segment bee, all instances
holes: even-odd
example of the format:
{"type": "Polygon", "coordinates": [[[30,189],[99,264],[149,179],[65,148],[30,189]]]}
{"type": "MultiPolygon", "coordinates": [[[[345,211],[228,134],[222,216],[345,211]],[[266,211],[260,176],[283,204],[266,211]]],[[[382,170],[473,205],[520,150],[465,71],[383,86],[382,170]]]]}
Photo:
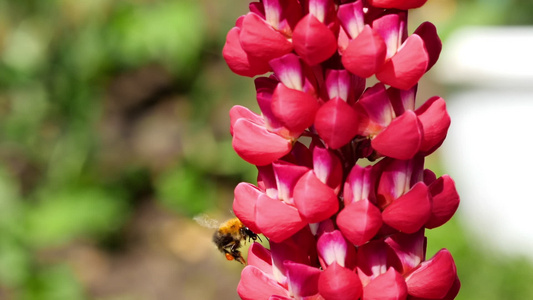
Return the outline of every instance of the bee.
{"type": "Polygon", "coordinates": [[[242,241],[246,242],[246,240],[255,242],[257,240],[262,241],[260,237],[246,226],[236,217],[228,220],[222,223],[210,218],[207,215],[204,214],[194,217],[194,220],[204,227],[216,229],[213,235],[213,243],[217,246],[218,250],[224,254],[227,260],[234,260],[239,262],[242,264],[246,264],[246,260],[242,256],[240,249],[242,241]]]}

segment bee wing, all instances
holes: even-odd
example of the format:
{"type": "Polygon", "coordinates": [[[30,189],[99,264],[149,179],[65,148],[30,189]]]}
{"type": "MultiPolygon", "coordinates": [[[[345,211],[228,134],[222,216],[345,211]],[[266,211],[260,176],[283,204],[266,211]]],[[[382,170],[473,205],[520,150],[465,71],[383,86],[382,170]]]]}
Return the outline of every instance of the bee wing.
{"type": "Polygon", "coordinates": [[[215,229],[219,228],[220,224],[220,222],[212,218],[211,218],[206,214],[199,214],[193,218],[198,224],[204,227],[215,229]]]}

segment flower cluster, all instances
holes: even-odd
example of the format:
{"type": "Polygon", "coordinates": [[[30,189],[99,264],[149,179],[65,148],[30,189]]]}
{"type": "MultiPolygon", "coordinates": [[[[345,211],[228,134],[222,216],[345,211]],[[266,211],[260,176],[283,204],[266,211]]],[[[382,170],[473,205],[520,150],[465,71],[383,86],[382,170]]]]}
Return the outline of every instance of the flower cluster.
{"type": "Polygon", "coordinates": [[[453,180],[447,175],[437,178],[433,172],[424,168],[424,158],[436,150],[445,139],[450,122],[444,99],[434,96],[417,108],[415,104],[418,80],[436,63],[441,50],[441,43],[433,24],[425,21],[410,36],[407,31],[407,10],[422,6],[427,0],[262,0],[250,4],[250,12],[239,18],[228,34],[222,54],[231,70],[240,75],[254,77],[261,115],[241,106],[234,106],[230,112],[233,147],[240,157],[259,168],[257,184],[241,183],[236,187],[233,209],[237,217],[252,231],[263,234],[270,240],[270,250],[254,242],[249,251],[248,264],[243,270],[238,292],[242,299],[265,300],[290,299],[454,299],[460,286],[454,261],[449,251],[444,248],[427,260],[425,230],[441,226],[453,216],[460,202],[453,180]],[[375,77],[377,83],[367,87],[368,77],[375,77]],[[357,163],[362,160],[376,163],[363,166],[357,163]]]}

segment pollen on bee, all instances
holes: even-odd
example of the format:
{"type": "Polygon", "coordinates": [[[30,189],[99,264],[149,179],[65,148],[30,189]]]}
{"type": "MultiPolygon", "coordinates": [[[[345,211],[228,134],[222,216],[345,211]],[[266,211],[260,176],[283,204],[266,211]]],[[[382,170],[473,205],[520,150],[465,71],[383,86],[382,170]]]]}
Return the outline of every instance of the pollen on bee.
{"type": "Polygon", "coordinates": [[[234,260],[234,257],[229,253],[225,253],[226,259],[229,261],[234,260]]]}

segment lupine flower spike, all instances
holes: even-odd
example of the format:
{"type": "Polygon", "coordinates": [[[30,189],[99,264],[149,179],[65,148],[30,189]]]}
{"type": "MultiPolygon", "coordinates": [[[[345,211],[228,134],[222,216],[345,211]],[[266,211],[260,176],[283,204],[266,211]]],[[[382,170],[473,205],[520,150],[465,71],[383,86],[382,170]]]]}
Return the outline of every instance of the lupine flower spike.
{"type": "Polygon", "coordinates": [[[444,99],[435,95],[416,108],[415,103],[419,79],[436,63],[442,48],[435,25],[428,22],[420,24],[414,32],[408,33],[408,10],[423,6],[427,0],[261,0],[249,4],[250,12],[239,18],[227,36],[223,56],[231,70],[241,76],[254,77],[259,113],[236,105],[230,110],[232,143],[237,155],[258,168],[257,183],[240,183],[235,189],[233,211],[245,228],[256,234],[262,234],[269,240],[270,250],[256,242],[251,245],[237,290],[241,299],[256,300],[305,299],[347,300],[393,299],[397,300],[454,299],[461,287],[451,252],[443,248],[430,258],[426,256],[425,230],[442,226],[453,216],[460,202],[453,180],[447,175],[437,178],[432,171],[424,168],[425,157],[435,151],[445,139],[450,122],[444,99]],[[377,84],[367,85],[368,77],[377,78],[377,84]]]}

